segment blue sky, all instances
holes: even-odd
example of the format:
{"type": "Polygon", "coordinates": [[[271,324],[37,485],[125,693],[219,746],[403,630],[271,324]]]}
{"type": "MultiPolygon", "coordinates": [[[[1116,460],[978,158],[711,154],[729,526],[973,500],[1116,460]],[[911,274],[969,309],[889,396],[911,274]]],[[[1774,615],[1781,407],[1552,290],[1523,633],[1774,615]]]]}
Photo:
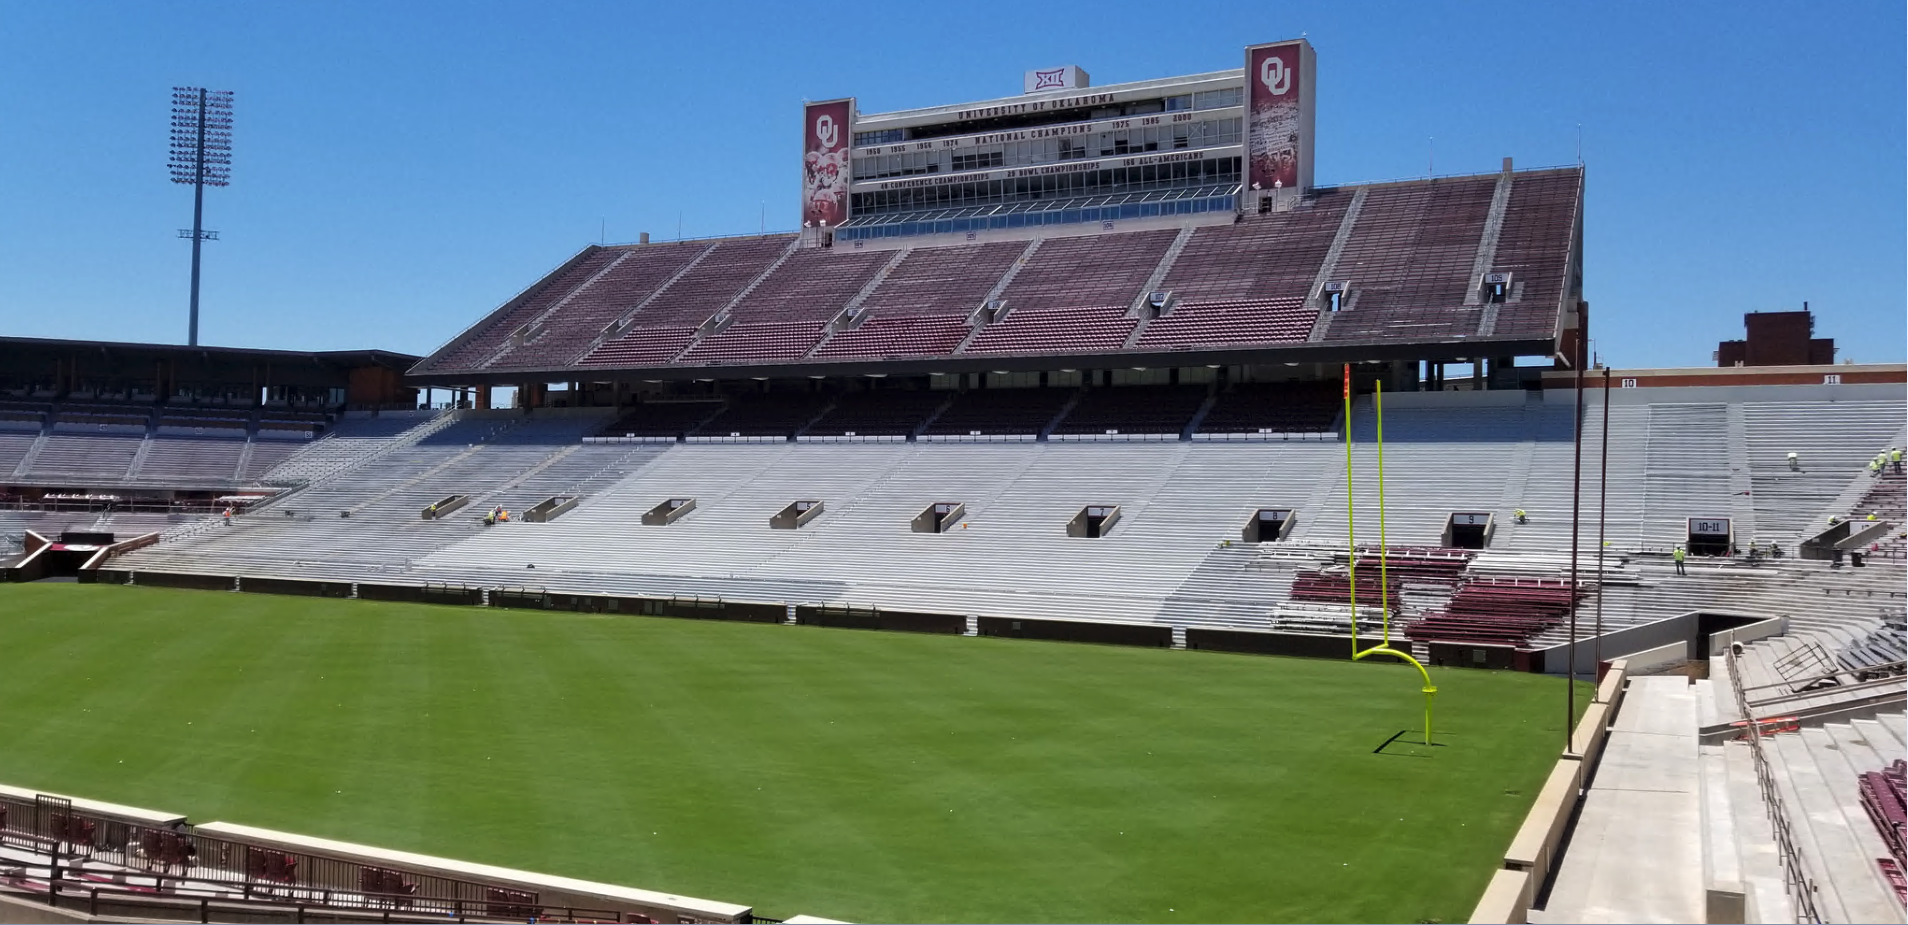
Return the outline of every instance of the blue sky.
{"type": "Polygon", "coordinates": [[[236,92],[234,185],[207,193],[207,225],[223,237],[206,248],[202,343],[312,349],[371,347],[426,353],[602,234],[610,241],[748,232],[796,225],[800,100],[854,95],[866,112],[1016,95],[1024,68],[1079,63],[1101,84],[1239,66],[1243,45],[1307,34],[1319,53],[1317,177],[1322,184],[1400,178],[1437,173],[1490,172],[1506,154],[1531,167],[1575,162],[1579,124],[1588,175],[1586,286],[1599,352],[1614,366],[1706,365],[1717,340],[1741,336],[1741,313],[1811,305],[1846,359],[1904,360],[1904,16],[1902,3],[1065,3],[1029,4],[225,3],[4,3],[0,43],[0,280],[0,334],[184,342],[191,189],[166,182],[169,88],[197,84],[236,92]]]}

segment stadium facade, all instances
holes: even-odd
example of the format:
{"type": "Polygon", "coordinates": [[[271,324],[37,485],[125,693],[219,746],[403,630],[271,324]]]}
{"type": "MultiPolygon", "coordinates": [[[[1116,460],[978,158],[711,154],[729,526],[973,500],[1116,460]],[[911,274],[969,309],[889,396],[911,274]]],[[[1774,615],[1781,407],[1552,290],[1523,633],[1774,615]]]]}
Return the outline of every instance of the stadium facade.
{"type": "Polygon", "coordinates": [[[547,404],[546,383],[570,383],[562,404],[608,407],[703,393],[1065,387],[1316,382],[1336,377],[1339,363],[1357,362],[1360,389],[1379,379],[1394,391],[1441,387],[1445,364],[1470,363],[1477,388],[1524,387],[1554,361],[1567,364],[1584,331],[1581,167],[1498,172],[1387,183],[1320,185],[1314,181],[1316,54],[1302,39],[1248,47],[1243,68],[1095,87],[1078,66],[1026,72],[1022,96],[864,115],[852,98],[804,104],[801,230],[783,234],[587,247],[412,368],[415,385],[477,389],[480,407],[490,386],[517,386],[522,406],[547,404]]]}

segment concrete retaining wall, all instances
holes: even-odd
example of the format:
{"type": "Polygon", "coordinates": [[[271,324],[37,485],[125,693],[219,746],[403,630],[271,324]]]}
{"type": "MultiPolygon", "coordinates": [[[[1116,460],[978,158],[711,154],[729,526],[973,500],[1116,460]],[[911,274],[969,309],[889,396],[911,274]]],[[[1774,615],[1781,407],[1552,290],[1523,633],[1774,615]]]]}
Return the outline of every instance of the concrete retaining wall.
{"type": "Polygon", "coordinates": [[[1476,923],[1526,923],[1531,902],[1547,885],[1563,838],[1581,800],[1584,784],[1594,767],[1622,699],[1621,690],[1627,679],[1628,662],[1620,659],[1611,664],[1597,695],[1573,733],[1570,751],[1559,758],[1503,858],[1501,874],[1523,875],[1524,879],[1495,875],[1469,921],[1476,923]]]}

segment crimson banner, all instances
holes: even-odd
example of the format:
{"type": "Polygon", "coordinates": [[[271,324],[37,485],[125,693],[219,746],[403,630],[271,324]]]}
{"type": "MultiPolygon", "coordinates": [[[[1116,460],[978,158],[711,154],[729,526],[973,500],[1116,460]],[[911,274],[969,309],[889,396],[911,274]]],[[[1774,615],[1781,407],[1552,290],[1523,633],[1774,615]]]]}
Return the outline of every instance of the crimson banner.
{"type": "Polygon", "coordinates": [[[848,197],[851,174],[850,150],[852,143],[852,99],[807,104],[805,111],[802,217],[805,225],[839,226],[848,216],[848,197]]]}
{"type": "Polygon", "coordinates": [[[1305,86],[1304,43],[1300,41],[1250,47],[1246,51],[1246,151],[1248,184],[1257,189],[1294,189],[1309,185],[1311,145],[1307,136],[1310,128],[1305,102],[1311,97],[1310,87],[1305,86]]]}

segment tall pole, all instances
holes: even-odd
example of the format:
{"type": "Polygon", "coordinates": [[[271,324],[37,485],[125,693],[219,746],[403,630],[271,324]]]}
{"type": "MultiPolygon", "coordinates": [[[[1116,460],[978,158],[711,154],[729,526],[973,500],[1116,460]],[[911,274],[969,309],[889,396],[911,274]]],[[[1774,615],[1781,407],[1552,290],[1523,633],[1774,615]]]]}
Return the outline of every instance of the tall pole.
{"type": "Polygon", "coordinates": [[[1581,495],[1583,392],[1583,362],[1585,354],[1584,344],[1580,335],[1572,362],[1575,369],[1574,385],[1575,401],[1573,420],[1573,436],[1574,452],[1570,579],[1568,592],[1569,622],[1566,711],[1564,727],[1565,752],[1569,751],[1574,720],[1575,658],[1577,635],[1577,600],[1581,495]]]}
{"type": "Polygon", "coordinates": [[[1605,549],[1606,551],[1605,532],[1607,513],[1607,471],[1609,443],[1611,370],[1606,366],[1603,370],[1603,405],[1599,486],[1600,490],[1597,577],[1598,596],[1596,606],[1594,651],[1598,665],[1602,664],[1601,654],[1602,616],[1603,604],[1602,589],[1605,549]]]}
{"type": "Polygon", "coordinates": [[[192,186],[194,193],[194,215],[192,228],[179,230],[179,237],[190,237],[192,242],[188,329],[188,345],[198,346],[203,242],[218,239],[218,232],[204,229],[204,191],[207,186],[220,187],[230,185],[233,95],[228,91],[213,91],[200,87],[175,87],[173,93],[169,167],[172,182],[192,186]]]}
{"type": "Polygon", "coordinates": [[[203,193],[205,174],[205,129],[206,89],[199,88],[197,106],[198,110],[194,186],[195,198],[192,244],[189,325],[188,346],[196,346],[198,341],[200,273],[202,239],[203,193]]]}

